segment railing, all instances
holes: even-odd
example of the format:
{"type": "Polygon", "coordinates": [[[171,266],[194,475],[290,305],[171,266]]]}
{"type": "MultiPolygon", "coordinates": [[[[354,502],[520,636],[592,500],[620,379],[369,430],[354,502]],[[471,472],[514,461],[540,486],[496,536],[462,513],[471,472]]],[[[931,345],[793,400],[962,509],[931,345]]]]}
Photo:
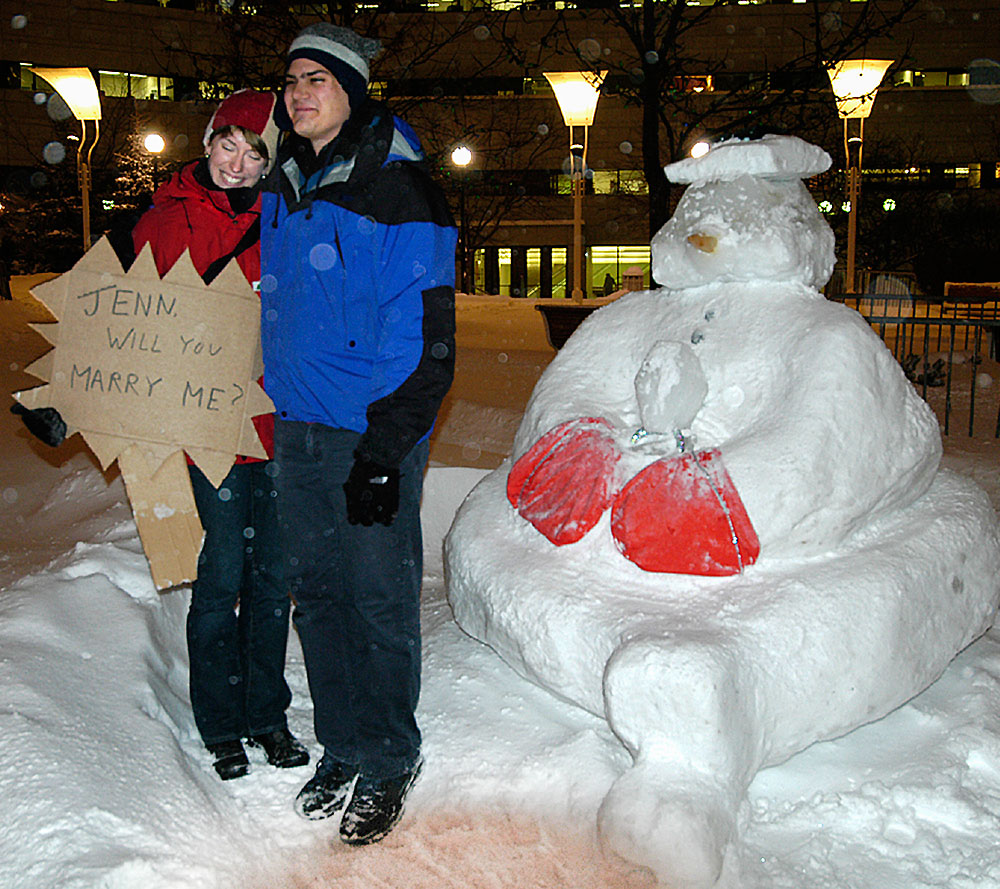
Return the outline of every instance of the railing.
{"type": "Polygon", "coordinates": [[[959,302],[873,294],[845,294],[826,297],[858,310],[885,343],[922,396],[936,412],[946,436],[955,428],[965,429],[970,437],[1000,437],[1000,368],[996,363],[1000,341],[1000,311],[997,303],[959,302]]]}

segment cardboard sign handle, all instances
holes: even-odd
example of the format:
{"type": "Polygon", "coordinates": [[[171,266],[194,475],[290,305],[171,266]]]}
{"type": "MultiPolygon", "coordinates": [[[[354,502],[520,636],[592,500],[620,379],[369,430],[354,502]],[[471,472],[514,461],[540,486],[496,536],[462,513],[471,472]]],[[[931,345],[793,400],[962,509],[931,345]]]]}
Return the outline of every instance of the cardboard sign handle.
{"type": "Polygon", "coordinates": [[[131,445],[119,455],[118,461],[145,553],[148,559],[156,588],[161,591],[194,580],[197,575],[197,563],[205,533],[199,519],[183,450],[177,450],[163,461],[152,461],[140,445],[131,445]]]}

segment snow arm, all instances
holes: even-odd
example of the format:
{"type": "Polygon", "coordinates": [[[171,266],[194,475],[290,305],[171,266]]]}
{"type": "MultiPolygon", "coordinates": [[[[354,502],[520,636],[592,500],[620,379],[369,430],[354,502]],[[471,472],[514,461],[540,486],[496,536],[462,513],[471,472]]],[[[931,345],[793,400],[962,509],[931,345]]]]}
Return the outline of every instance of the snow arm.
{"type": "Polygon", "coordinates": [[[820,552],[832,547],[877,515],[912,502],[928,488],[937,467],[941,451],[939,431],[932,412],[914,391],[890,353],[859,318],[852,320],[809,332],[798,341],[795,351],[786,357],[786,381],[763,398],[751,421],[719,446],[728,471],[758,533],[764,554],[820,552]]]}

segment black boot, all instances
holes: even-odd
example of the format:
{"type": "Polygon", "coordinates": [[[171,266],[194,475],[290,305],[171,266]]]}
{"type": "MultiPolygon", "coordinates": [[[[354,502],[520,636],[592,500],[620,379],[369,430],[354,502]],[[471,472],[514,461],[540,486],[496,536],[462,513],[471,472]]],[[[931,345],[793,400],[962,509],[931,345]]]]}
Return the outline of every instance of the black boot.
{"type": "Polygon", "coordinates": [[[249,773],[249,763],[243,745],[240,740],[231,740],[205,746],[215,759],[214,764],[215,769],[222,780],[229,780],[244,776],[249,773]]]}
{"type": "Polygon", "coordinates": [[[248,740],[249,744],[263,748],[267,758],[268,763],[278,768],[290,768],[304,765],[309,762],[309,754],[305,747],[292,735],[288,729],[284,728],[273,732],[251,736],[248,740]]]}
{"type": "Polygon", "coordinates": [[[320,820],[334,815],[345,803],[357,771],[324,755],[317,767],[315,775],[305,784],[296,797],[295,808],[298,814],[310,820],[320,820]]]}
{"type": "Polygon", "coordinates": [[[379,841],[389,833],[402,816],[405,797],[421,770],[423,760],[418,760],[411,770],[399,776],[386,779],[376,779],[359,776],[351,801],[344,812],[339,831],[341,840],[348,845],[365,845],[379,841]]]}

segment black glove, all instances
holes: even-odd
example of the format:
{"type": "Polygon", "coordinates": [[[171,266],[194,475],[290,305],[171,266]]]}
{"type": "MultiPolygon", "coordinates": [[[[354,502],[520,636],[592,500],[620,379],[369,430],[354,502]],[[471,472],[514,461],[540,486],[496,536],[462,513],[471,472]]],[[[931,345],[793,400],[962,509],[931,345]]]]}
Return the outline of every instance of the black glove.
{"type": "Polygon", "coordinates": [[[55,408],[49,407],[34,409],[29,409],[18,403],[11,405],[10,412],[20,416],[28,431],[45,444],[55,448],[61,445],[66,438],[67,426],[59,413],[55,408]]]}
{"type": "Polygon", "coordinates": [[[348,478],[343,487],[346,496],[347,518],[350,523],[371,526],[375,521],[389,527],[398,513],[399,499],[399,469],[386,467],[356,457],[348,478]]]}

